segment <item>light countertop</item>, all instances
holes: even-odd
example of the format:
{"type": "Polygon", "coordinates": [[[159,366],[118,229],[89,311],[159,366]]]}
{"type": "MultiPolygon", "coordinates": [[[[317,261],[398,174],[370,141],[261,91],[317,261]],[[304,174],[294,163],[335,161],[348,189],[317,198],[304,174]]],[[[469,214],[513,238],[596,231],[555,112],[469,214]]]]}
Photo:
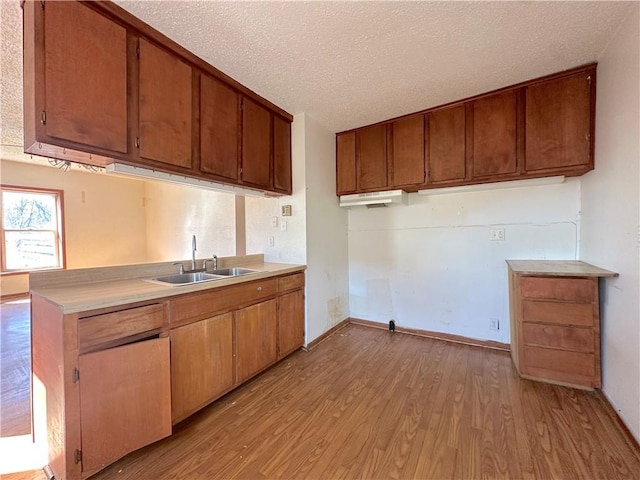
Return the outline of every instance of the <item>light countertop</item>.
{"type": "Polygon", "coordinates": [[[618,273],[597,267],[582,261],[574,260],[506,260],[511,270],[518,274],[531,275],[571,276],[584,277],[617,277],[618,273]]]}
{"type": "Polygon", "coordinates": [[[252,256],[241,262],[227,261],[220,268],[240,265],[245,268],[259,271],[250,274],[185,285],[166,285],[148,280],[154,277],[176,273],[176,267],[169,263],[150,265],[111,267],[30,274],[30,292],[42,297],[59,308],[65,314],[81,312],[151,300],[218,288],[286,274],[305,271],[306,266],[299,265],[263,262],[260,256],[252,256]]]}

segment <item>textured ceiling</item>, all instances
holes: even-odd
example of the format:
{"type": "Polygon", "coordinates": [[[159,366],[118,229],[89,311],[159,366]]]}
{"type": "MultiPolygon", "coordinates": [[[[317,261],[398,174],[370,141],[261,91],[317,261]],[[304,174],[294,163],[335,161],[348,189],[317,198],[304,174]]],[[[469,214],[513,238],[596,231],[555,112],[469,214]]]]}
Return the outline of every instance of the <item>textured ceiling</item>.
{"type": "Polygon", "coordinates": [[[248,87],[293,114],[305,112],[335,132],[401,115],[594,61],[629,10],[630,3],[612,2],[289,2],[134,1],[116,0],[118,4],[248,87]]]}
{"type": "MultiPolygon", "coordinates": [[[[383,120],[597,60],[598,56],[631,8],[631,2],[314,2],[130,1],[116,0],[118,4],[246,86],[293,114],[305,112],[335,132],[383,120]]],[[[21,13],[18,0],[0,0],[1,47],[0,139],[5,157],[14,150],[19,153],[22,140],[22,102],[21,13]]]]}

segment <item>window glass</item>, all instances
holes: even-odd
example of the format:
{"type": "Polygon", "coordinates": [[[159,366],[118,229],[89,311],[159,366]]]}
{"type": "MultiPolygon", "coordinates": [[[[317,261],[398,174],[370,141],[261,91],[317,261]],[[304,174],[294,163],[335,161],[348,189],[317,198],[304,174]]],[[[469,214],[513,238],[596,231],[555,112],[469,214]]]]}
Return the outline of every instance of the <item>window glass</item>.
{"type": "Polygon", "coordinates": [[[22,190],[16,187],[2,187],[0,199],[2,216],[2,271],[21,271],[48,268],[60,268],[64,265],[63,258],[62,233],[60,229],[60,220],[61,192],[53,191],[36,191],[26,189],[22,190]]]}

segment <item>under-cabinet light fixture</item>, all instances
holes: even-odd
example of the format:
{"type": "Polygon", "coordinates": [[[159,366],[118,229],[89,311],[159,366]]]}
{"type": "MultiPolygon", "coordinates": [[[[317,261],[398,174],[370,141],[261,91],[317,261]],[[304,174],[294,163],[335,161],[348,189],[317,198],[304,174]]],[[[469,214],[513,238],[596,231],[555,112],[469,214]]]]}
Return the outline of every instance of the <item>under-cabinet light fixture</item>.
{"type": "Polygon", "coordinates": [[[419,190],[417,193],[420,195],[432,195],[471,192],[489,190],[515,188],[531,186],[537,186],[561,184],[565,181],[565,176],[554,176],[547,177],[527,179],[477,184],[437,188],[419,190]]]}
{"type": "Polygon", "coordinates": [[[133,176],[149,180],[156,180],[175,184],[179,185],[204,189],[243,196],[266,197],[265,192],[209,181],[199,179],[176,174],[172,174],[144,168],[137,167],[119,163],[107,164],[105,168],[106,173],[127,176],[133,176]]]}

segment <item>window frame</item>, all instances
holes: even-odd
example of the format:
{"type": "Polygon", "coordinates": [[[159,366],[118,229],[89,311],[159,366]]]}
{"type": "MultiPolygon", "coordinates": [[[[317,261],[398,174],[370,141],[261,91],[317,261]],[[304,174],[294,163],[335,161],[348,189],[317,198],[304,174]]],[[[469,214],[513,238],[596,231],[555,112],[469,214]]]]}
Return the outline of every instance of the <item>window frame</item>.
{"type": "Polygon", "coordinates": [[[66,269],[66,243],[64,213],[64,190],[46,188],[34,187],[0,184],[0,276],[5,276],[30,273],[30,272],[66,269]],[[38,194],[46,194],[54,196],[56,207],[56,230],[43,229],[39,230],[19,230],[9,229],[5,230],[4,223],[3,192],[6,191],[18,192],[27,194],[31,193],[38,194]],[[56,245],[56,253],[58,260],[58,265],[53,267],[32,268],[22,269],[6,269],[6,239],[5,232],[14,232],[18,231],[53,232],[56,245]]]}

